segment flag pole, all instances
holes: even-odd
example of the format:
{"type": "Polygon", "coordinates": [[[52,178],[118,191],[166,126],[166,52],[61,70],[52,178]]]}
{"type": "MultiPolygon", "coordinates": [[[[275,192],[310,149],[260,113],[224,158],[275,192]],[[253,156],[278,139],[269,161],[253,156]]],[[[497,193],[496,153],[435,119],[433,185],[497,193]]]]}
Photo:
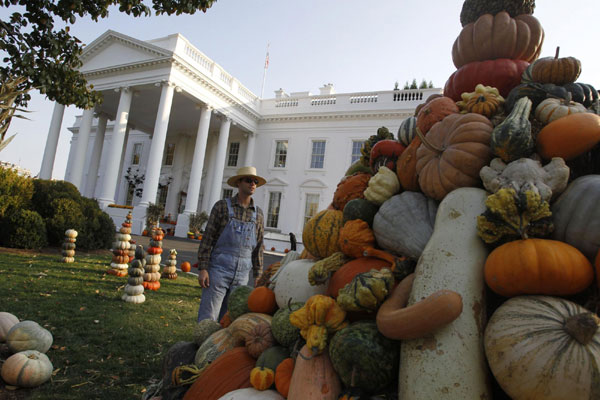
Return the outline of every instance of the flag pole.
{"type": "Polygon", "coordinates": [[[260,97],[261,99],[263,98],[265,82],[266,80],[266,74],[269,62],[269,50],[270,42],[269,44],[268,42],[267,47],[265,62],[264,66],[263,79],[261,89],[261,93],[260,97]]]}

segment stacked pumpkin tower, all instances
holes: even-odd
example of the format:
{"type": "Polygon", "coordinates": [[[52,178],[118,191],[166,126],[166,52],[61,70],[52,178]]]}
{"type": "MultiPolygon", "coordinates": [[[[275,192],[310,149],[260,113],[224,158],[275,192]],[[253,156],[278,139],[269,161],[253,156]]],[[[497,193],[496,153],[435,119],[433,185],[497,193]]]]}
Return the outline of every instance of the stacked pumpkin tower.
{"type": "Polygon", "coordinates": [[[69,229],[65,231],[65,237],[62,246],[62,256],[63,256],[61,261],[66,263],[70,263],[74,262],[74,258],[76,245],[75,243],[78,232],[73,229],[69,229]]]}
{"type": "Polygon", "coordinates": [[[146,254],[142,246],[138,245],[135,249],[134,260],[132,260],[131,265],[128,269],[128,282],[124,289],[124,293],[121,299],[126,302],[139,304],[145,302],[144,288],[143,284],[144,278],[144,267],[146,264],[146,254]]]}
{"type": "Polygon", "coordinates": [[[147,249],[146,261],[143,286],[148,290],[158,290],[160,287],[160,280],[161,276],[160,272],[160,266],[162,250],[162,241],[164,234],[162,230],[156,225],[151,231],[151,236],[152,238],[149,243],[149,247],[147,249]]]}
{"type": "Polygon", "coordinates": [[[113,254],[108,274],[120,277],[127,276],[128,263],[130,262],[129,255],[131,235],[131,226],[132,214],[130,211],[127,215],[125,220],[122,224],[115,236],[115,241],[113,244],[113,254]]]}
{"type": "Polygon", "coordinates": [[[176,266],[177,261],[176,258],[177,257],[177,253],[176,249],[171,249],[169,255],[168,259],[163,269],[161,277],[163,278],[170,279],[176,279],[177,277],[176,266]]]}
{"type": "MultiPolygon", "coordinates": [[[[263,281],[267,286],[233,291],[223,329],[206,324],[211,333],[201,336],[195,364],[204,370],[190,389],[190,398],[215,398],[249,383],[257,390],[276,391],[289,399],[324,398],[323,387],[328,387],[327,398],[400,398],[404,400],[498,398],[597,399],[600,371],[600,319],[595,313],[600,307],[600,160],[600,124],[598,92],[589,84],[576,82],[582,67],[576,57],[561,58],[559,51],[541,59],[544,30],[533,14],[533,0],[466,1],[461,16],[463,28],[451,52],[457,69],[449,78],[443,95],[432,96],[417,108],[414,116],[401,122],[397,139],[383,126],[364,142],[361,159],[350,167],[338,184],[330,206],[308,221],[303,232],[303,253],[289,252],[263,281]],[[244,332],[246,351],[234,346],[244,332]],[[285,353],[275,347],[286,347],[291,357],[282,361],[285,353]],[[222,371],[231,371],[230,380],[223,380],[222,371]],[[228,382],[224,387],[211,381],[228,382]]],[[[251,397],[253,392],[239,392],[235,395],[251,397]]]]}

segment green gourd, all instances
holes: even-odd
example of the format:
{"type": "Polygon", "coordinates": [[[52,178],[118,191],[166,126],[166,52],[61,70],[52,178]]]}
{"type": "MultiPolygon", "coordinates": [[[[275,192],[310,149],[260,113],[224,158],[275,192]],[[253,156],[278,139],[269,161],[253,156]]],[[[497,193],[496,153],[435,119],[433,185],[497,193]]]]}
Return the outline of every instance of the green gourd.
{"type": "Polygon", "coordinates": [[[507,116],[503,122],[494,128],[491,139],[491,149],[493,153],[507,163],[528,156],[533,152],[535,144],[531,131],[531,124],[529,121],[529,116],[532,106],[532,101],[526,96],[519,99],[516,103],[511,113],[507,116]]]}

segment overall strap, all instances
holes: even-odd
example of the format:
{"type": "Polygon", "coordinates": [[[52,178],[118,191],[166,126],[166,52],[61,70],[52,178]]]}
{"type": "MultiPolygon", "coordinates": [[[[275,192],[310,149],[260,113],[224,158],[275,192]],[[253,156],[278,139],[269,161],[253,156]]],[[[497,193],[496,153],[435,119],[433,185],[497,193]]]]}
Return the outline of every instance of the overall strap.
{"type": "Polygon", "coordinates": [[[226,201],[228,209],[228,214],[230,219],[232,219],[234,216],[234,214],[231,202],[231,198],[227,198],[226,201]]]}
{"type": "Polygon", "coordinates": [[[257,210],[257,206],[256,207],[255,205],[254,210],[252,214],[252,217],[250,222],[251,222],[255,223],[256,222],[257,210]]]}

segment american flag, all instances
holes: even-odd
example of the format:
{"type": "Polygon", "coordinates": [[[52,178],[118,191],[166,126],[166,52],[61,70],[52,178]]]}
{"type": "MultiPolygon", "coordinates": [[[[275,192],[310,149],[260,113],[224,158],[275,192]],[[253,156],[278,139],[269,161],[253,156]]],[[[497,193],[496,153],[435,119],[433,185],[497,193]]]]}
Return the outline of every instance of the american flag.
{"type": "Polygon", "coordinates": [[[268,44],[267,49],[266,55],[264,68],[267,69],[269,64],[269,45],[271,44],[268,44]]]}

